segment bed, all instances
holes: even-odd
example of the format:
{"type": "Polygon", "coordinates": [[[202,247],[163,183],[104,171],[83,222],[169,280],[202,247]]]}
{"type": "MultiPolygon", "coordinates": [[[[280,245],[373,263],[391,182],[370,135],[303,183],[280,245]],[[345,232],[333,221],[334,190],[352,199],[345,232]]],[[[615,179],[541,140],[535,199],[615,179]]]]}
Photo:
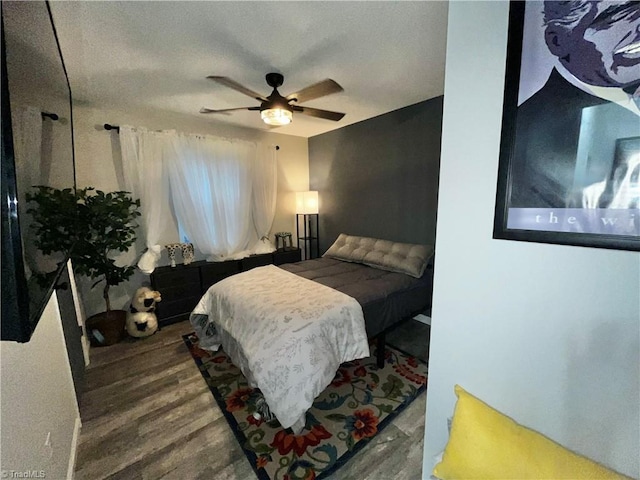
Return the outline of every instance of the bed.
{"type": "Polygon", "coordinates": [[[304,428],[306,412],[318,394],[329,385],[341,363],[370,356],[368,338],[378,338],[378,362],[383,362],[385,333],[400,321],[430,307],[433,246],[408,244],[341,234],[322,258],[278,266],[268,265],[235,275],[213,285],[205,294],[189,317],[199,339],[201,348],[216,350],[221,346],[243,373],[251,386],[259,388],[271,410],[284,428],[290,428],[297,434],[304,428]]]}

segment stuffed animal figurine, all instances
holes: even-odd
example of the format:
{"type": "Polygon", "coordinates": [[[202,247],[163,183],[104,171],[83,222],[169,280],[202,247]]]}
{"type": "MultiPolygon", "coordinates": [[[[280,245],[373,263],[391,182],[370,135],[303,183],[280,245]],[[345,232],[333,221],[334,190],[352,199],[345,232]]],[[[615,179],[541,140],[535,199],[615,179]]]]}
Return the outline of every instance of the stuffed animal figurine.
{"type": "Polygon", "coordinates": [[[136,292],[132,299],[126,321],[126,329],[130,336],[138,338],[150,336],[158,330],[158,324],[155,312],[156,303],[161,301],[161,295],[159,291],[154,291],[147,287],[141,287],[136,292]]]}

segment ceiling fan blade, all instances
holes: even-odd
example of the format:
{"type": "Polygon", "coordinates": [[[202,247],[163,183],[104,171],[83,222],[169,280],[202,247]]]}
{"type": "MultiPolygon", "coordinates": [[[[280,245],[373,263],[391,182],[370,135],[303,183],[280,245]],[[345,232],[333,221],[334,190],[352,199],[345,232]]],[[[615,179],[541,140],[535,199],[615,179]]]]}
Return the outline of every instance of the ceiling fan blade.
{"type": "Polygon", "coordinates": [[[204,107],[200,109],[200,113],[206,114],[213,113],[225,113],[233,111],[246,110],[258,110],[261,108],[257,106],[255,107],[244,107],[225,109],[219,110],[209,109],[204,107]]]}
{"type": "Polygon", "coordinates": [[[210,79],[235,90],[240,92],[257,100],[263,102],[268,100],[265,97],[258,93],[245,87],[242,85],[227,77],[219,76],[207,76],[206,78],[210,79]]]}
{"type": "Polygon", "coordinates": [[[312,116],[329,120],[338,121],[342,119],[345,115],[345,113],[331,111],[318,109],[309,107],[305,107],[296,105],[292,105],[293,110],[304,114],[312,116]]]}
{"type": "Polygon", "coordinates": [[[291,94],[286,97],[288,101],[296,99],[298,104],[307,101],[343,91],[343,88],[336,82],[330,79],[326,79],[315,84],[309,86],[297,92],[291,94]]]}

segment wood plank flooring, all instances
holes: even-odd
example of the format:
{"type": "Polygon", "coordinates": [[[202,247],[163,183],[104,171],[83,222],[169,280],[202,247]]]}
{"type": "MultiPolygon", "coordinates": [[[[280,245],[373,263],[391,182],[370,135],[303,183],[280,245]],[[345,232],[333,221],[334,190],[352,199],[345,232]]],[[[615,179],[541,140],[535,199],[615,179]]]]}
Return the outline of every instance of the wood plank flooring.
{"type": "MultiPolygon", "coordinates": [[[[86,373],[86,384],[80,400],[82,427],[76,467],[76,480],[116,479],[174,479],[178,480],[197,479],[243,480],[257,478],[184,344],[180,335],[193,331],[187,321],[164,328],[153,336],[142,340],[130,339],[109,347],[91,348],[91,364],[86,373]]],[[[423,393],[370,443],[332,476],[332,480],[355,480],[420,479],[423,447],[425,400],[427,396],[423,393]]],[[[408,337],[415,338],[416,332],[409,329],[408,337]]]]}

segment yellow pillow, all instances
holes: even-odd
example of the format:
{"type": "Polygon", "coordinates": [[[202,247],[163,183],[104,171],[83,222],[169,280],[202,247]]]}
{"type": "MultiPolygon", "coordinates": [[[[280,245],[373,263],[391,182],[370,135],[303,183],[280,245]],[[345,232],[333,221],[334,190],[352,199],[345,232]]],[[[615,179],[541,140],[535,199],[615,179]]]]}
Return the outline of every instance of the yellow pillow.
{"type": "Polygon", "coordinates": [[[531,479],[535,480],[548,479],[592,479],[597,480],[629,478],[608,469],[591,460],[570,451],[539,433],[521,425],[494,409],[456,385],[455,392],[458,398],[455,408],[449,441],[445,449],[442,461],[435,466],[433,473],[437,478],[445,480],[462,479],[516,479],[520,480],[531,479]]]}

